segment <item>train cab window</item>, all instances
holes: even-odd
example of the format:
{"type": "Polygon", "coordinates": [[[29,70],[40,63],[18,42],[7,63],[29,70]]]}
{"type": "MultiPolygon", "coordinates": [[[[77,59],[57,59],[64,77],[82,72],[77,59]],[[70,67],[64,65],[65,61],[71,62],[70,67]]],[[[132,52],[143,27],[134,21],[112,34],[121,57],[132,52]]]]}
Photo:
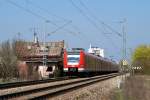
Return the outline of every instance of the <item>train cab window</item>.
{"type": "Polygon", "coordinates": [[[68,62],[71,63],[79,63],[80,55],[68,55],[67,59],[68,57],[68,62]]]}
{"type": "Polygon", "coordinates": [[[48,67],[46,71],[52,71],[53,70],[52,67],[48,67]]]}

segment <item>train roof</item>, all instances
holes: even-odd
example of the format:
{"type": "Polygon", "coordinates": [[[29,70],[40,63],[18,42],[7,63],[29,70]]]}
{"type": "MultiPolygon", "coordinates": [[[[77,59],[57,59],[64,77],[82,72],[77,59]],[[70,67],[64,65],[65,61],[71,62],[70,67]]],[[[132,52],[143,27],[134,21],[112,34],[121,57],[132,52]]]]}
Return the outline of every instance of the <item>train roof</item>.
{"type": "Polygon", "coordinates": [[[116,62],[110,59],[99,56],[94,55],[84,51],[85,50],[81,48],[75,49],[77,48],[67,51],[68,54],[78,54],[82,51],[87,55],[88,55],[101,60],[104,61],[112,63],[117,64],[116,62]]]}
{"type": "Polygon", "coordinates": [[[117,64],[116,62],[110,59],[99,56],[94,55],[89,53],[84,53],[87,55],[91,56],[95,58],[97,58],[104,61],[112,63],[117,64]]]}

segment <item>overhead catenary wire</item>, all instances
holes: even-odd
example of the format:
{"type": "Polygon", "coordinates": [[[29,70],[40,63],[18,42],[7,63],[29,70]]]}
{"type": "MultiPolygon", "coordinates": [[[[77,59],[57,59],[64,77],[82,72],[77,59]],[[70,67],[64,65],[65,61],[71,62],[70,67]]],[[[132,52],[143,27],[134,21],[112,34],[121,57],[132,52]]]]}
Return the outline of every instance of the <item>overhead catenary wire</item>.
{"type": "MultiPolygon", "coordinates": [[[[93,20],[89,18],[90,17],[85,14],[87,13],[83,13],[85,12],[77,6],[72,0],[69,0],[74,7],[86,18],[89,22],[97,28],[99,29],[99,25],[98,27],[97,25],[93,20]]],[[[100,31],[102,31],[101,29],[100,31]]]]}
{"type": "Polygon", "coordinates": [[[93,17],[93,19],[97,20],[99,22],[103,25],[105,26],[110,30],[119,36],[122,37],[122,34],[114,29],[110,26],[102,21],[94,15],[84,3],[84,2],[81,1],[83,0],[79,0],[80,4],[87,10],[91,17],[93,17]]]}
{"type": "Polygon", "coordinates": [[[70,21],[66,23],[59,27],[53,31],[47,34],[50,35],[57,32],[59,30],[63,28],[67,25],[73,21],[70,21]]]}
{"type": "MultiPolygon", "coordinates": [[[[57,29],[55,30],[59,31],[57,30],[62,29],[70,33],[75,34],[76,34],[76,33],[69,30],[63,29],[66,25],[65,23],[65,26],[64,27],[60,26],[60,27],[55,23],[52,21],[48,19],[44,16],[34,12],[33,11],[22,6],[11,0],[6,0],[7,2],[25,11],[31,14],[36,17],[41,19],[45,21],[47,21],[53,25],[57,27],[57,29]]],[[[90,21],[92,23],[94,23],[92,24],[100,30],[96,23],[94,22],[92,21],[94,20],[91,20],[87,15],[87,17],[90,21]]],[[[69,22],[65,22],[67,23],[69,22]]],[[[83,13],[84,13],[84,12],[83,11],[83,13]]]]}
{"type": "MultiPolygon", "coordinates": [[[[68,23],[68,22],[72,22],[72,20],[71,19],[67,19],[63,17],[57,15],[44,8],[39,5],[36,4],[31,1],[28,1],[28,3],[31,3],[29,4],[36,8],[40,9],[42,11],[47,13],[48,15],[56,17],[59,19],[60,19],[65,22],[68,23]]],[[[78,27],[76,26],[71,23],[70,25],[74,28],[78,27]]]]}
{"type": "MultiPolygon", "coordinates": [[[[67,19],[63,17],[57,15],[42,7],[30,1],[27,2],[31,3],[29,4],[36,8],[40,9],[42,11],[47,13],[48,15],[56,17],[59,19],[60,19],[67,23],[72,22],[74,22],[70,19],[67,19]]],[[[72,24],[74,23],[69,24],[73,27],[71,28],[77,29],[77,26],[75,25],[72,24]]],[[[80,33],[82,32],[77,32],[80,33]]]]}
{"type": "MultiPolygon", "coordinates": [[[[45,21],[46,22],[47,22],[58,28],[57,30],[58,32],[58,29],[62,29],[68,32],[72,34],[78,34],[76,33],[66,29],[63,29],[64,27],[59,28],[59,26],[54,22],[41,15],[34,12],[33,11],[26,8],[22,6],[11,0],[7,0],[5,1],[12,5],[16,6],[17,8],[21,9],[26,12],[31,14],[32,15],[45,21]]],[[[65,22],[68,23],[64,25],[67,26],[67,24],[70,24],[70,22],[65,22]]]]}
{"type": "MultiPolygon", "coordinates": [[[[69,20],[64,18],[51,13],[51,12],[48,11],[50,10],[45,9],[38,5],[30,1],[28,1],[31,5],[41,10],[42,11],[43,11],[50,15],[58,18],[62,20],[67,23],[71,21],[72,20],[69,20]]],[[[78,27],[76,26],[71,23],[70,25],[74,28],[78,27]]],[[[107,28],[108,27],[113,31],[117,33],[115,30],[111,29],[111,26],[110,28],[107,24],[107,28]]],[[[96,24],[91,21],[92,23],[96,25],[96,24]]],[[[78,32],[79,35],[81,32],[78,32]]],[[[90,18],[87,19],[92,20],[90,18]]],[[[54,31],[50,33],[56,32],[54,31]]],[[[102,24],[106,25],[105,23],[102,24]]],[[[71,31],[70,33],[72,33],[71,31]]],[[[59,29],[59,28],[58,27],[58,29],[59,29]]],[[[56,28],[56,30],[57,30],[57,29],[56,28]]],[[[74,34],[74,33],[73,32],[73,34],[74,34]]],[[[84,35],[85,37],[85,34],[84,35]]],[[[110,38],[110,40],[111,40],[111,39],[110,38]]]]}
{"type": "Polygon", "coordinates": [[[117,47],[114,43],[111,38],[106,36],[104,33],[104,31],[102,31],[102,29],[96,24],[94,20],[93,20],[80,8],[72,1],[74,0],[69,0],[72,5],[86,18],[97,30],[101,31],[101,33],[104,37],[108,39],[113,46],[114,48],[118,48],[117,47]]]}
{"type": "MultiPolygon", "coordinates": [[[[78,27],[72,24],[74,23],[71,23],[70,22],[72,22],[72,20],[68,19],[65,18],[57,15],[44,8],[39,5],[32,2],[33,1],[28,1],[29,4],[36,8],[37,8],[42,11],[47,13],[48,15],[53,16],[57,18],[62,20],[62,21],[66,22],[65,26],[66,26],[67,22],[68,24],[69,22],[72,28],[78,27]]],[[[70,32],[71,33],[75,34],[76,33],[70,32]]],[[[79,34],[82,32],[77,32],[79,34]]],[[[53,30],[52,34],[54,32],[53,30]]],[[[58,27],[58,29],[59,29],[59,28],[58,27]]],[[[60,27],[60,29],[61,29],[61,28],[60,27]]]]}
{"type": "MultiPolygon", "coordinates": [[[[79,40],[84,40],[85,42],[88,41],[88,43],[92,43],[87,39],[85,39],[85,37],[87,38],[86,34],[82,33],[84,32],[79,31],[79,28],[75,25],[72,23],[69,22],[72,22],[72,20],[68,19],[65,18],[57,15],[44,8],[39,5],[32,2],[33,1],[28,1],[28,4],[32,5],[32,7],[34,7],[46,13],[51,16],[53,16],[57,18],[62,20],[62,21],[66,22],[65,24],[59,27],[53,31],[47,34],[49,35],[56,32],[57,31],[61,29],[65,26],[67,25],[67,23],[70,23],[69,25],[74,29],[79,32],[75,32],[81,35],[83,35],[81,38],[78,34],[78,37],[81,39],[79,40]],[[83,38],[83,37],[84,37],[84,38],[83,38]]],[[[77,36],[77,34],[71,33],[76,36],[77,36]]]]}
{"type": "MultiPolygon", "coordinates": [[[[67,32],[67,33],[71,33],[72,35],[77,36],[77,34],[80,34],[80,32],[75,32],[65,29],[63,29],[63,28],[69,24],[73,23],[72,22],[71,20],[66,20],[66,19],[53,14],[51,15],[61,19],[66,23],[61,26],[59,26],[55,23],[51,21],[42,15],[39,14],[34,12],[31,10],[26,8],[21,5],[18,4],[14,1],[10,0],[6,0],[6,2],[24,11],[40,19],[45,21],[46,23],[50,23],[58,28],[55,29],[55,30],[47,34],[48,35],[49,35],[58,31],[61,29],[62,29],[67,32]]],[[[45,8],[45,10],[41,7],[39,6],[35,6],[38,7],[42,10],[46,12],[50,15],[50,11],[49,13],[45,8]]],[[[81,39],[79,40],[84,40],[84,39],[79,37],[81,39]]],[[[28,0],[28,5],[30,3],[28,0]]],[[[73,25],[72,26],[73,28],[73,25]]]]}
{"type": "Polygon", "coordinates": [[[64,18],[55,14],[44,8],[39,5],[32,2],[33,1],[28,1],[29,4],[33,6],[32,7],[38,8],[40,10],[47,13],[47,14],[51,16],[56,17],[59,19],[63,20],[65,22],[70,22],[71,20],[64,18]]]}
{"type": "MultiPolygon", "coordinates": [[[[121,37],[121,38],[123,38],[123,59],[125,59],[126,58],[126,35],[124,31],[124,27],[123,28],[122,30],[123,30],[123,32],[119,32],[112,28],[112,27],[105,23],[97,17],[91,11],[85,4],[82,0],[79,0],[81,6],[82,5],[82,7],[84,7],[91,17],[93,17],[93,19],[97,20],[97,22],[101,23],[102,25],[104,25],[107,29],[111,30],[114,33],[117,34],[117,36],[121,37]]],[[[126,19],[123,20],[123,21],[120,21],[120,23],[124,23],[126,21],[126,19]]],[[[123,26],[124,26],[124,25],[123,26]]]]}
{"type": "Polygon", "coordinates": [[[92,25],[98,29],[98,30],[103,31],[100,29],[99,28],[95,22],[91,19],[90,20],[89,16],[86,15],[82,10],[83,9],[81,9],[71,0],[69,0],[74,7],[87,19],[92,25]]]}
{"type": "Polygon", "coordinates": [[[6,0],[7,3],[8,1],[8,3],[13,5],[29,13],[34,16],[43,20],[46,21],[48,20],[50,24],[51,22],[51,24],[56,26],[56,24],[46,18],[47,17],[41,16],[41,15],[34,12],[30,10],[25,8],[26,7],[21,6],[13,1],[11,0],[6,0]]]}

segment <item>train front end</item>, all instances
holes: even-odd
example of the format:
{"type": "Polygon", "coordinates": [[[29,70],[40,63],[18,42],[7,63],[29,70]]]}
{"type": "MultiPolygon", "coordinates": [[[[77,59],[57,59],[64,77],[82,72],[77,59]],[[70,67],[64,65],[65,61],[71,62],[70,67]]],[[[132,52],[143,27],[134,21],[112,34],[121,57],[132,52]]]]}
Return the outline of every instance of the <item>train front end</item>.
{"type": "Polygon", "coordinates": [[[73,74],[74,73],[83,72],[84,70],[85,65],[84,60],[84,51],[82,50],[78,50],[80,51],[72,51],[70,52],[64,51],[64,70],[63,68],[64,72],[64,73],[68,73],[73,74]]]}

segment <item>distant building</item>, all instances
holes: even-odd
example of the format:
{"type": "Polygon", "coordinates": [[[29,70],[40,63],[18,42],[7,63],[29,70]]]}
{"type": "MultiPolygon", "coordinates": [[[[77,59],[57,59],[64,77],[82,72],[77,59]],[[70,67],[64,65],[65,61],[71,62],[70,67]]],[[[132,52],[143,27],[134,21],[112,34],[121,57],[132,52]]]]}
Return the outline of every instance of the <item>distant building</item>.
{"type": "Polygon", "coordinates": [[[32,72],[37,72],[40,77],[48,77],[49,75],[50,74],[54,72],[55,68],[55,67],[59,66],[59,68],[62,64],[63,58],[63,50],[65,46],[64,45],[64,40],[60,41],[50,42],[44,42],[46,43],[40,42],[39,43],[38,38],[36,34],[34,34],[34,38],[33,42],[23,41],[17,41],[16,44],[16,51],[18,55],[19,61],[20,74],[22,74],[24,78],[24,74],[25,76],[25,78],[31,75],[29,75],[30,70],[34,71],[32,72]]]}
{"type": "Polygon", "coordinates": [[[88,49],[88,53],[98,56],[104,57],[104,49],[103,49],[96,47],[92,47],[90,43],[90,48],[88,49]]]}

